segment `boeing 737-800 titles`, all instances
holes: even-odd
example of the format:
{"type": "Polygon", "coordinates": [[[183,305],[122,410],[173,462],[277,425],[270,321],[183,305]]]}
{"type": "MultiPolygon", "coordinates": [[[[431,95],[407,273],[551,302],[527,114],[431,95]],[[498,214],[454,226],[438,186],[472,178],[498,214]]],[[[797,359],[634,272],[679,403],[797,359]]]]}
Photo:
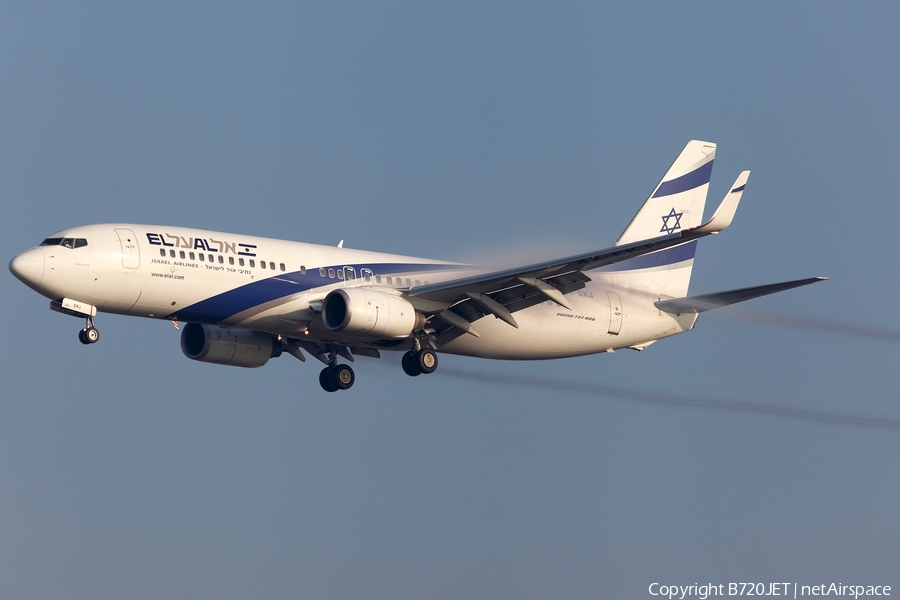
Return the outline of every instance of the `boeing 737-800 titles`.
{"type": "Polygon", "coordinates": [[[189,359],[226,365],[257,368],[285,352],[305,362],[307,353],[326,364],[318,379],[328,392],[352,387],[356,375],[348,364],[357,356],[378,358],[383,351],[403,351],[402,369],[411,377],[436,370],[438,352],[496,359],[528,360],[570,357],[629,348],[641,350],[660,339],[693,329],[699,312],[823,280],[817,277],[698,296],[687,296],[697,240],[730,226],[750,173],[741,173],[710,220],[701,224],[716,147],[710,142],[690,141],[682,151],[613,247],[510,269],[494,270],[442,261],[169,226],[126,224],[91,225],[62,230],[12,259],[8,268],[19,280],[51,300],[51,309],[86,320],[78,338],[86,345],[99,341],[93,318],[101,311],[182,323],[181,348],[189,359]]]}

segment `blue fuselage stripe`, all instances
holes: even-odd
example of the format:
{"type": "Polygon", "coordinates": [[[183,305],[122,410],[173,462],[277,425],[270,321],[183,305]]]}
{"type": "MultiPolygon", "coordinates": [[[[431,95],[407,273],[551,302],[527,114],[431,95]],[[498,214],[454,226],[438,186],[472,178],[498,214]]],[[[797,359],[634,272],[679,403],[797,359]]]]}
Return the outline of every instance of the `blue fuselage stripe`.
{"type": "Polygon", "coordinates": [[[631,258],[626,260],[600,269],[601,272],[611,272],[642,269],[652,268],[676,264],[690,259],[694,258],[696,249],[697,241],[695,240],[675,247],[666,249],[649,254],[631,258]]]}
{"type": "MultiPolygon", "coordinates": [[[[185,322],[217,323],[251,308],[285,297],[319,287],[341,283],[341,280],[323,277],[319,274],[319,267],[314,267],[303,274],[298,271],[287,273],[282,273],[246,284],[211,297],[179,310],[167,316],[185,322]]],[[[361,277],[361,270],[367,269],[378,275],[385,276],[399,274],[406,276],[418,273],[446,270],[457,270],[461,266],[449,264],[425,264],[381,263],[381,264],[335,265],[324,267],[339,270],[348,267],[354,267],[357,278],[361,277]]]]}

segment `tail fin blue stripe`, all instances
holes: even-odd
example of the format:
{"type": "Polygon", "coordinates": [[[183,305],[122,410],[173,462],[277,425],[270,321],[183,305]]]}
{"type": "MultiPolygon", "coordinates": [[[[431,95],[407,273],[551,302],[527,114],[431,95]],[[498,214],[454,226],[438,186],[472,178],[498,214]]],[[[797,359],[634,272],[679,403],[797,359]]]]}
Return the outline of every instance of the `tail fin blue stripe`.
{"type": "Polygon", "coordinates": [[[664,182],[660,185],[653,197],[655,198],[672,195],[693,189],[709,183],[714,161],[711,160],[697,169],[691,172],[672,180],[664,182]]]}

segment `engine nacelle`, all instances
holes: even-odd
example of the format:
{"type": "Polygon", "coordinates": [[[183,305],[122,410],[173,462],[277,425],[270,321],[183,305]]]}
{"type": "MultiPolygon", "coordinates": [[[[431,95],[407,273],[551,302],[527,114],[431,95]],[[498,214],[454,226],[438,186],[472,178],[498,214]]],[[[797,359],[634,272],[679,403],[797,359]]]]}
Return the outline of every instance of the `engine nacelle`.
{"type": "Polygon", "coordinates": [[[245,329],[211,326],[194,323],[189,323],[184,326],[181,336],[182,351],[188,358],[199,361],[242,367],[261,367],[271,358],[281,354],[281,345],[276,343],[270,334],[245,329]]]}
{"type": "Polygon", "coordinates": [[[364,287],[335,289],[325,297],[322,308],[322,318],[325,325],[329,330],[352,336],[375,338],[406,338],[416,329],[424,326],[424,316],[417,313],[411,303],[401,297],[364,287]]]}

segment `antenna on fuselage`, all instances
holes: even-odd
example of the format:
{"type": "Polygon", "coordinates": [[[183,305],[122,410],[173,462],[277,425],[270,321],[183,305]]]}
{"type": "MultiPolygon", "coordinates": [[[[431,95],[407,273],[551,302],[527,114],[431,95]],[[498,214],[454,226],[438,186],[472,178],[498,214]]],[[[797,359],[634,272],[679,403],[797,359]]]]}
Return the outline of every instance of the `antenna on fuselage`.
{"type": "Polygon", "coordinates": [[[338,243],[337,247],[339,248],[342,248],[343,246],[344,240],[343,239],[338,243]]]}

